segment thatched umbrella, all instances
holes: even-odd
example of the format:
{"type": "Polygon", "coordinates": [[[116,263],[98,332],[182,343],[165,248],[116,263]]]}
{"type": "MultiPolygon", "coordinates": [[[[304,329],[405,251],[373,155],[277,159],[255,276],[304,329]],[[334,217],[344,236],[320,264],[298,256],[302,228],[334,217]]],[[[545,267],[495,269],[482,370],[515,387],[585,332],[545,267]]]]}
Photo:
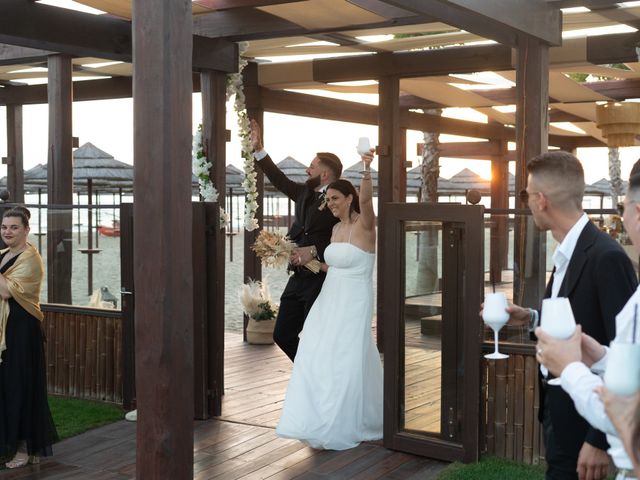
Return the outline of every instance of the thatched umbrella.
{"type": "MultiPolygon", "coordinates": [[[[412,194],[417,195],[422,185],[421,166],[417,166],[407,172],[407,194],[412,194]]],[[[450,195],[456,193],[453,188],[449,180],[439,176],[438,181],[437,189],[439,195],[450,195]]]]}
{"type": "MultiPolygon", "coordinates": [[[[345,170],[343,170],[342,177],[343,178],[350,181],[357,189],[361,183],[362,177],[361,172],[363,168],[363,164],[360,160],[345,170]]],[[[378,171],[371,167],[371,176],[374,195],[377,191],[378,183],[378,171]]]]}

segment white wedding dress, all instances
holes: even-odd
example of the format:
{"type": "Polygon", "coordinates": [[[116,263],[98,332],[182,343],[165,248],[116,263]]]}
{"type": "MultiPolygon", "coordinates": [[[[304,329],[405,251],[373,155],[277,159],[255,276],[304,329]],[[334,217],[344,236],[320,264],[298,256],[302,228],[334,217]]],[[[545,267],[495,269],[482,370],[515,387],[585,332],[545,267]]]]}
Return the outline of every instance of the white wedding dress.
{"type": "Polygon", "coordinates": [[[362,441],[381,439],[383,432],[383,374],[379,353],[373,340],[371,329],[373,306],[372,274],[375,256],[349,243],[331,243],[325,251],[325,260],[329,267],[322,289],[308,315],[302,332],[280,420],[275,432],[281,437],[299,439],[314,448],[340,450],[356,447],[362,441]]]}

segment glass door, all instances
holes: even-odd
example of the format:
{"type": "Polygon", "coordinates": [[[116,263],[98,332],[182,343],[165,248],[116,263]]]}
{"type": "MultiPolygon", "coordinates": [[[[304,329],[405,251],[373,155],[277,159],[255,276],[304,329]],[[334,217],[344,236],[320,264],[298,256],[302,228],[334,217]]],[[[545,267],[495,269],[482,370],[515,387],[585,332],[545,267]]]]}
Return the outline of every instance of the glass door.
{"type": "Polygon", "coordinates": [[[474,461],[478,456],[480,413],[481,321],[478,314],[483,291],[483,206],[420,204],[387,204],[385,208],[381,241],[385,253],[382,265],[385,283],[383,302],[385,383],[385,447],[445,460],[474,461]]]}

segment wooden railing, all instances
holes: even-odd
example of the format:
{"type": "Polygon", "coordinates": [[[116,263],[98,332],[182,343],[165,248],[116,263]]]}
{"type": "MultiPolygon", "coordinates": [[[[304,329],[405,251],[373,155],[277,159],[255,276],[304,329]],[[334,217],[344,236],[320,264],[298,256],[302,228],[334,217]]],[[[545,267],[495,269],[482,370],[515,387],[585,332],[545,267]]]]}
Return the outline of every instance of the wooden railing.
{"type": "Polygon", "coordinates": [[[50,304],[43,304],[42,309],[45,315],[43,326],[47,341],[45,345],[48,391],[51,394],[116,403],[122,404],[122,363],[123,359],[122,344],[122,324],[120,311],[50,304]]]}
{"type": "MultiPolygon", "coordinates": [[[[488,454],[529,464],[544,463],[544,448],[541,425],[538,421],[539,400],[538,365],[535,358],[535,345],[500,345],[500,351],[509,354],[509,359],[497,361],[483,359],[483,374],[482,411],[485,415],[482,424],[484,431],[481,437],[481,449],[488,454]]],[[[493,351],[493,344],[484,347],[487,352],[493,351]]]]}

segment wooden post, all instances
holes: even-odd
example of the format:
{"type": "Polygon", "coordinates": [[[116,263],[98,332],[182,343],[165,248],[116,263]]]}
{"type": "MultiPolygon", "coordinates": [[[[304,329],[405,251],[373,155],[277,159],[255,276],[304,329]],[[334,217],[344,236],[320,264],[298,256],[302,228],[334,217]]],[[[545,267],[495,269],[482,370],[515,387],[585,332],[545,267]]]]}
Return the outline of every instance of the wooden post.
{"type": "MultiPolygon", "coordinates": [[[[526,169],[527,162],[540,153],[547,151],[549,122],[548,115],[549,68],[548,55],[549,47],[537,40],[521,35],[518,40],[516,74],[516,93],[517,97],[516,126],[516,207],[527,208],[519,199],[517,193],[526,188],[528,175],[526,169]]],[[[514,303],[527,307],[538,307],[544,293],[546,261],[546,233],[539,231],[533,221],[533,217],[517,218],[515,231],[514,260],[514,303]]]]}
{"type": "Polygon", "coordinates": [[[398,161],[395,165],[397,172],[398,191],[397,198],[395,201],[406,202],[407,180],[407,167],[408,163],[407,158],[407,128],[400,128],[399,146],[400,152],[398,161]]]}
{"type": "Polygon", "coordinates": [[[193,477],[193,390],[194,380],[193,357],[193,297],[191,175],[192,103],[192,15],[190,2],[167,0],[137,0],[133,3],[134,155],[136,170],[134,185],[134,275],[135,285],[136,391],[138,408],[136,477],[140,479],[163,478],[187,479],[193,477]]]}
{"type": "MultiPolygon", "coordinates": [[[[384,234],[382,227],[386,202],[396,202],[400,200],[401,186],[399,165],[404,166],[404,162],[400,124],[399,93],[399,77],[388,76],[379,78],[379,134],[378,157],[379,165],[378,188],[378,265],[383,265],[385,255],[384,234]]],[[[383,269],[379,268],[377,280],[377,341],[378,347],[382,352],[384,335],[383,300],[384,280],[383,269]]]]}
{"type": "MultiPolygon", "coordinates": [[[[502,140],[493,140],[491,141],[501,153],[496,155],[491,155],[491,209],[507,209],[509,205],[509,180],[508,161],[506,157],[508,150],[507,142],[502,140]]],[[[492,216],[492,220],[490,232],[490,280],[497,282],[502,282],[502,270],[507,267],[508,250],[507,252],[508,240],[508,216],[504,214],[492,216]]]]}
{"type": "MultiPolygon", "coordinates": [[[[257,65],[254,63],[250,63],[243,69],[244,83],[244,91],[246,99],[247,112],[250,119],[255,119],[262,129],[263,141],[266,139],[264,125],[264,111],[261,106],[258,79],[257,65]]],[[[255,241],[260,229],[257,229],[251,232],[244,230],[244,273],[243,280],[250,278],[256,280],[262,280],[262,267],[259,259],[250,248],[255,241]]],[[[259,206],[256,215],[260,228],[264,228],[264,175],[260,168],[256,168],[257,178],[257,187],[259,206]]],[[[248,322],[248,317],[244,314],[243,333],[243,338],[246,342],[246,330],[248,322]]],[[[245,228],[241,223],[240,228],[245,228]]]]}
{"type": "Polygon", "coordinates": [[[73,94],[71,57],[66,55],[50,55],[48,61],[49,144],[48,157],[48,204],[60,205],[64,208],[48,208],[47,265],[48,299],[49,303],[58,303],[71,304],[72,238],[73,169],[72,150],[72,104],[73,94]]]}
{"type": "MultiPolygon", "coordinates": [[[[207,408],[209,415],[221,416],[221,403],[223,392],[224,363],[224,314],[225,292],[225,228],[215,228],[211,244],[215,250],[207,252],[208,272],[207,290],[208,334],[208,376],[207,380],[208,402],[207,408]]],[[[213,164],[209,175],[218,191],[218,206],[225,207],[226,177],[226,75],[221,72],[207,71],[201,74],[201,85],[203,112],[203,143],[207,157],[213,164]]],[[[218,207],[215,214],[219,213],[218,207]]]]}
{"type": "Polygon", "coordinates": [[[22,105],[16,105],[10,104],[6,106],[7,132],[7,188],[10,194],[10,201],[14,203],[24,203],[24,178],[23,155],[23,134],[22,105]]]}

